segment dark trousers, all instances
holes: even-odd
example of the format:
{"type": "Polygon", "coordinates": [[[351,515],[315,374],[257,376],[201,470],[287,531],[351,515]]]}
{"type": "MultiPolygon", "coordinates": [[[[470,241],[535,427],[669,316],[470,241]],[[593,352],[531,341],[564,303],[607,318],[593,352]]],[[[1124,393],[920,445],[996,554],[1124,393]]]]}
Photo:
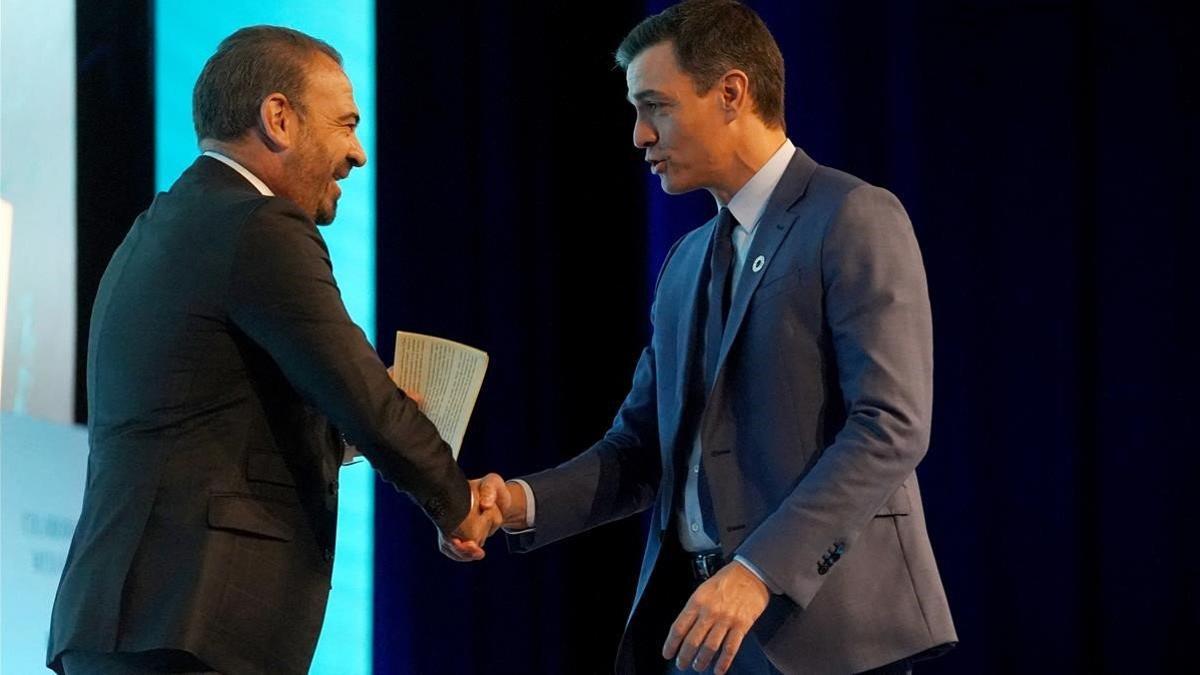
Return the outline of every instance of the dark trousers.
{"type": "Polygon", "coordinates": [[[190,653],[176,650],[155,650],[145,652],[127,653],[119,652],[113,653],[78,651],[68,651],[61,656],[65,675],[160,675],[164,674],[185,675],[220,675],[190,653]]]}

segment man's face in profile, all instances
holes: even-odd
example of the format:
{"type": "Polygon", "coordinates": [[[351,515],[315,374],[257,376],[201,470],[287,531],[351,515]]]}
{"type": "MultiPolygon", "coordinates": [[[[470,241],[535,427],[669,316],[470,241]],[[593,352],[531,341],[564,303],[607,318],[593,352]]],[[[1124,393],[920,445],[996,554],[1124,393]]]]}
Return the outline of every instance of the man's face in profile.
{"type": "Polygon", "coordinates": [[[664,42],[645,49],[632,60],[626,70],[628,98],[637,111],[633,137],[635,147],[645,150],[646,161],[651,164],[651,171],[659,176],[662,189],[669,194],[678,194],[722,184],[718,179],[723,166],[728,164],[726,145],[727,132],[719,87],[711,87],[706,94],[697,94],[694,80],[679,67],[672,42],[664,42]]]}
{"type": "Polygon", "coordinates": [[[334,219],[341,190],[337,182],[348,175],[352,167],[361,166],[366,162],[365,152],[356,136],[359,112],[354,100],[352,87],[343,70],[331,59],[322,55],[314,57],[309,67],[304,99],[303,117],[300,123],[300,138],[288,163],[288,174],[299,203],[312,217],[317,224],[330,224],[334,219]]]}

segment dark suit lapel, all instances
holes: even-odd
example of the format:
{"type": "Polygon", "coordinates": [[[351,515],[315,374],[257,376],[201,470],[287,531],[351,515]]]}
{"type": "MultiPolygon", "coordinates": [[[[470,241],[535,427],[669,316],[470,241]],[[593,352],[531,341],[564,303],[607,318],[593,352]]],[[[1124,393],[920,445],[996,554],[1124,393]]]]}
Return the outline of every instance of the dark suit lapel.
{"type": "Polygon", "coordinates": [[[678,353],[687,355],[681,362],[682,370],[679,380],[679,400],[686,405],[694,393],[702,390],[703,373],[705,313],[705,304],[700,301],[700,297],[707,297],[707,286],[710,274],[708,268],[716,219],[715,217],[702,227],[704,246],[700,251],[699,260],[689,261],[686,270],[684,301],[681,310],[681,324],[677,343],[678,353]]]}
{"type": "Polygon", "coordinates": [[[716,372],[719,372],[743,321],[750,299],[773,262],[773,256],[799,216],[790,210],[803,196],[817,165],[804,151],[798,148],[770,198],[754,235],[741,272],[737,290],[732,300],[723,336],[716,372]],[[763,264],[755,271],[755,260],[762,256],[763,264]]]}
{"type": "Polygon", "coordinates": [[[678,372],[675,377],[676,395],[680,414],[674,420],[674,427],[663,430],[669,442],[661,448],[664,463],[663,492],[666,498],[661,511],[662,529],[666,528],[671,512],[671,498],[678,461],[684,454],[680,450],[681,434],[690,433],[684,413],[702,390],[703,331],[704,327],[703,305],[699,300],[707,285],[709,250],[716,219],[715,217],[701,228],[704,247],[695,246],[678,251],[680,270],[680,298],[674,348],[681,357],[677,362],[678,372]]]}

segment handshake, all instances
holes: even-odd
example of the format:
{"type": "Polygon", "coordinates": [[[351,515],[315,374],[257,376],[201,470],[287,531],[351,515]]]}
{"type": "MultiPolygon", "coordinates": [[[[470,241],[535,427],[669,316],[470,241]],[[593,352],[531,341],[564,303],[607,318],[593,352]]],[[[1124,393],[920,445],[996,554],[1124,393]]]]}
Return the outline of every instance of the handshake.
{"type": "MultiPolygon", "coordinates": [[[[464,520],[451,532],[438,531],[439,551],[453,560],[464,562],[479,560],[485,556],[483,548],[484,542],[500,528],[523,529],[527,527],[527,505],[525,491],[519,484],[508,485],[498,474],[490,473],[482,478],[468,481],[472,494],[471,509],[464,520]]],[[[410,391],[406,395],[413,400],[421,411],[425,412],[425,398],[416,392],[410,391]]],[[[393,366],[387,369],[389,378],[393,377],[393,366]]]]}
{"type": "Polygon", "coordinates": [[[527,507],[525,491],[519,484],[507,484],[498,474],[490,473],[482,478],[469,481],[472,497],[472,507],[464,520],[450,533],[439,531],[438,536],[439,550],[450,559],[462,562],[481,560],[484,556],[484,542],[500,528],[521,529],[527,527],[527,507]]]}

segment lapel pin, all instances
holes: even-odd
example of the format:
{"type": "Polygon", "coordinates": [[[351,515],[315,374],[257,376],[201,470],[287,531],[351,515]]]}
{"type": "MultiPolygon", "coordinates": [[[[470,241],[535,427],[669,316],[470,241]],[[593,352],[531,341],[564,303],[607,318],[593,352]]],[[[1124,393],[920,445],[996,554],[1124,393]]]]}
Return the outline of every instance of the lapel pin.
{"type": "Polygon", "coordinates": [[[756,273],[760,271],[764,267],[765,261],[765,257],[759,254],[754,260],[752,264],[752,271],[756,273]]]}

